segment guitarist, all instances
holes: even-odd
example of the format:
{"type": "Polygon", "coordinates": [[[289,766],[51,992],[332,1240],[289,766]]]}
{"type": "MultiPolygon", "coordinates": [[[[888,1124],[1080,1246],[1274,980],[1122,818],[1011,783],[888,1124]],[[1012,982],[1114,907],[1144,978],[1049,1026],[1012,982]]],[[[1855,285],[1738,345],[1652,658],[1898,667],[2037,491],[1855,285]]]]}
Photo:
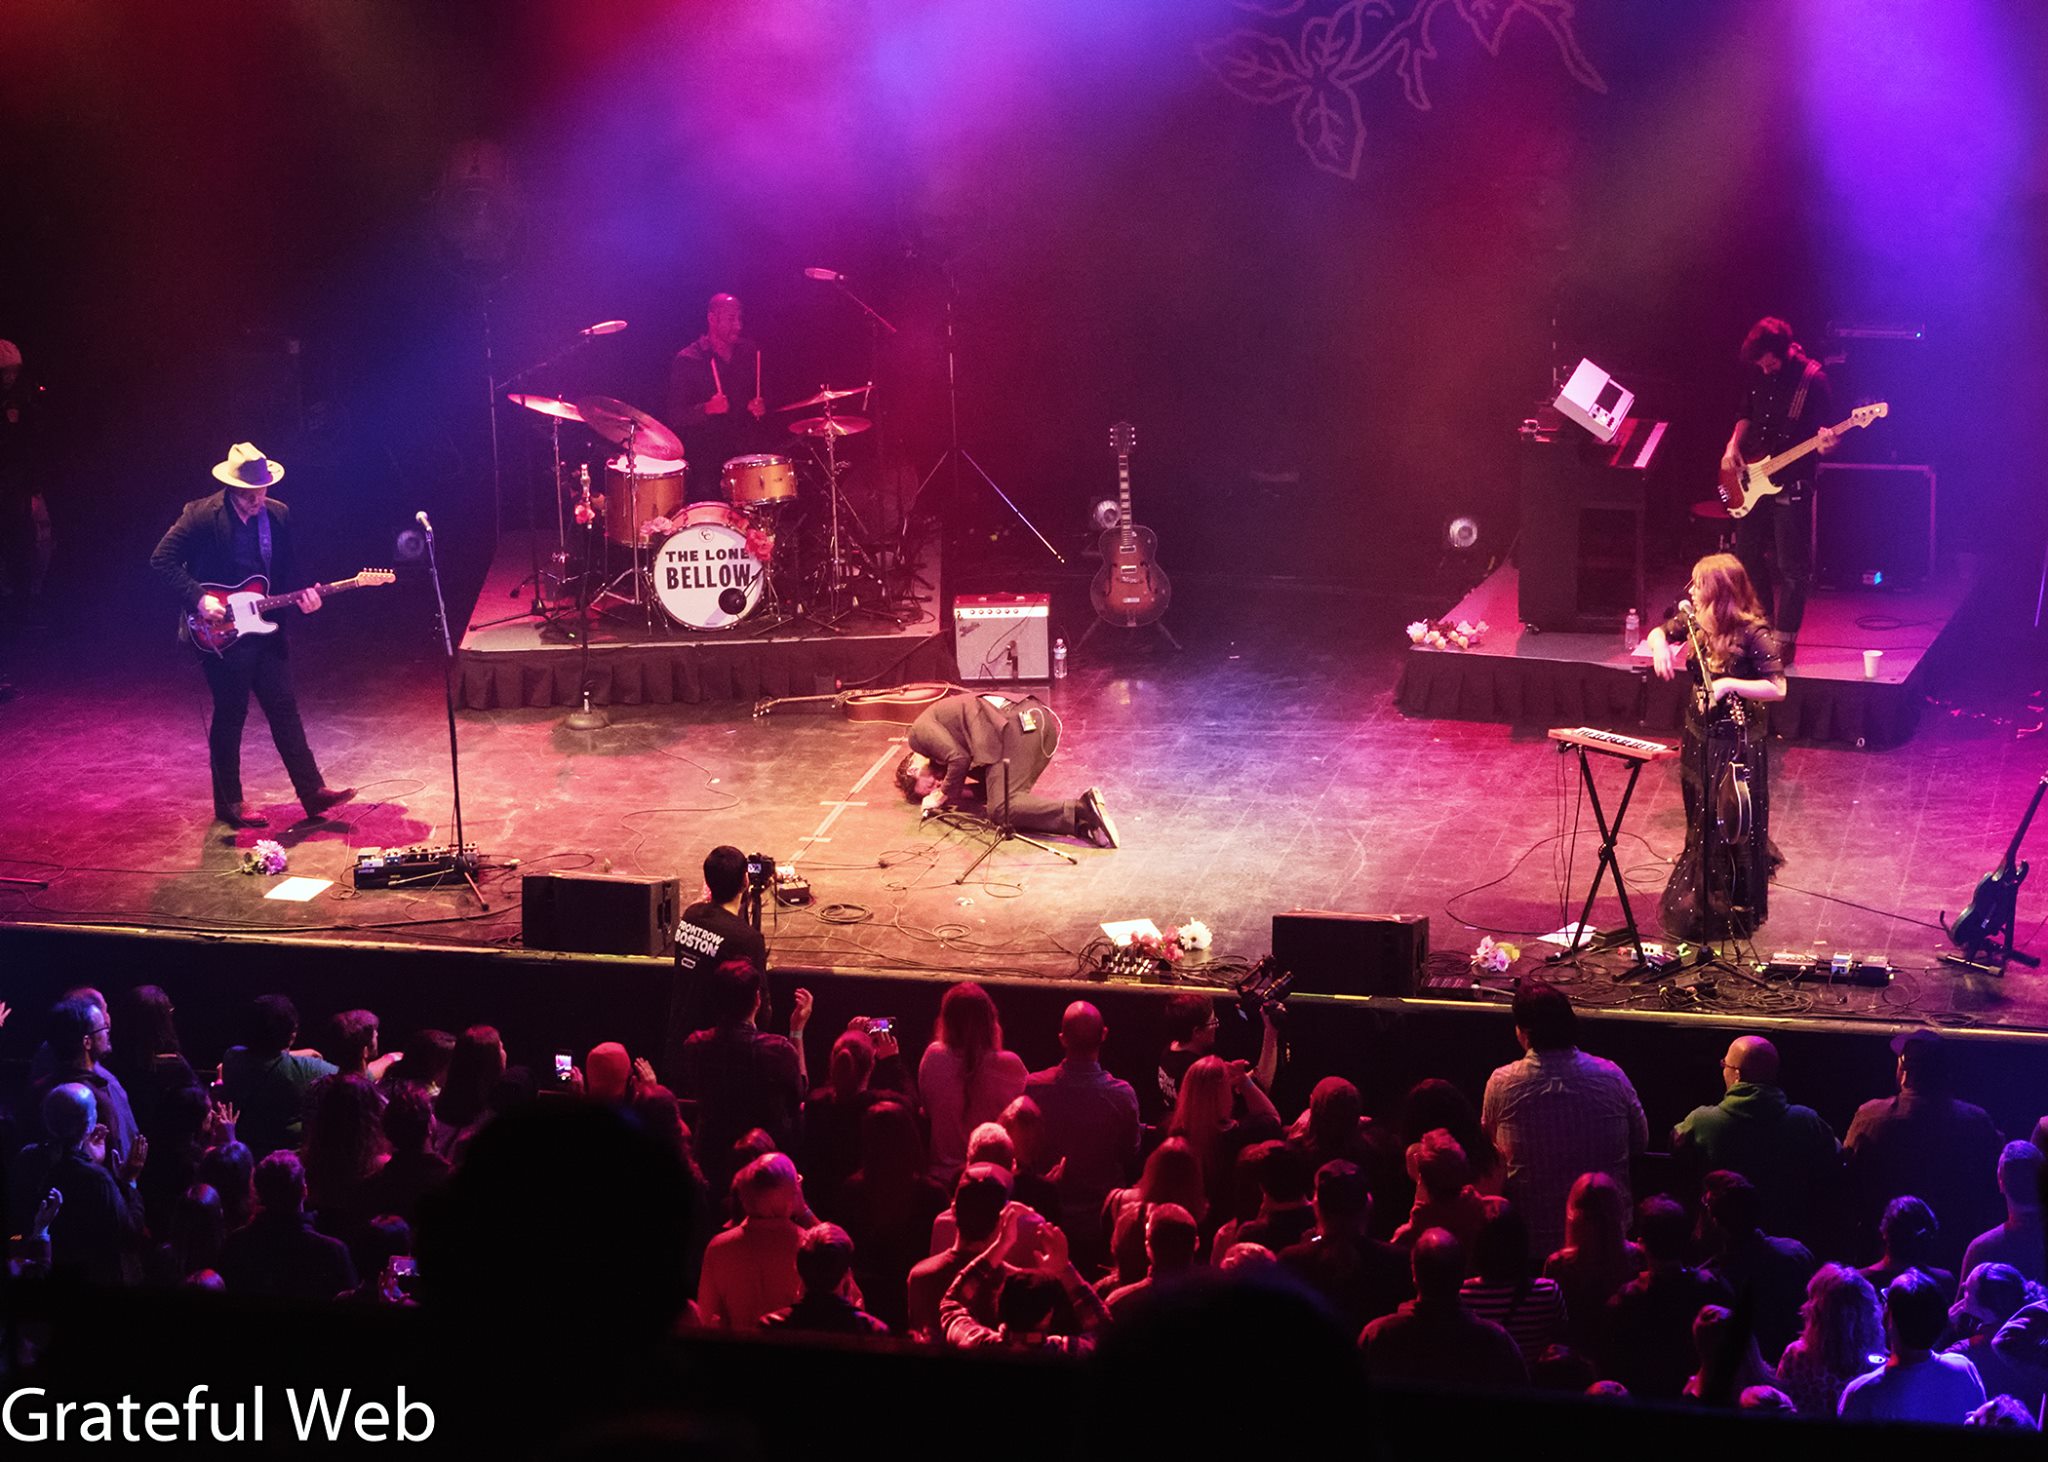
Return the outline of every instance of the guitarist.
{"type": "MultiPolygon", "coordinates": [[[[289,509],[267,493],[284,475],[284,468],[250,444],[240,443],[211,471],[223,489],[186,504],[179,519],[162,538],[149,562],[178,595],[183,609],[218,621],[228,612],[221,598],[204,590],[203,583],[235,585],[259,573],[274,583],[294,582],[295,570],[289,509]]],[[[198,656],[214,702],[208,738],[215,816],[234,830],[267,826],[267,819],[244,803],[240,769],[242,731],[252,690],[270,726],[272,737],[309,819],[353,798],[355,788],[328,788],[306,738],[294,690],[285,631],[241,637],[221,655],[198,656]]],[[[308,614],[321,608],[319,592],[309,588],[294,597],[295,607],[308,614]]]]}
{"type": "MultiPolygon", "coordinates": [[[[1724,451],[1722,469],[1739,472],[1744,462],[1775,454],[1819,432],[1821,454],[1832,452],[1838,439],[1825,425],[1832,420],[1832,392],[1820,363],[1806,355],[1785,319],[1765,316],[1752,327],[1739,351],[1746,378],[1738,417],[1724,451]]],[[[1813,505],[1810,491],[1817,460],[1810,454],[1785,469],[1779,479],[1786,491],[1765,499],[1736,523],[1736,552],[1780,636],[1782,661],[1792,663],[1812,570],[1813,505]]]]}

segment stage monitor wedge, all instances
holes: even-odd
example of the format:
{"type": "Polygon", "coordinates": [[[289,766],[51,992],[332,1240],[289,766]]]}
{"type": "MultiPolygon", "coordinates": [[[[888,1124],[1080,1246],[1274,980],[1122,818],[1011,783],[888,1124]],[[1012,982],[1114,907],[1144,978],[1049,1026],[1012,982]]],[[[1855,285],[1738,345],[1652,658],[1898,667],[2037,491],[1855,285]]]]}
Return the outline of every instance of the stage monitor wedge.
{"type": "Polygon", "coordinates": [[[1273,915],[1271,949],[1275,964],[1293,975],[1293,991],[1308,993],[1380,996],[1412,996],[1418,989],[1429,948],[1428,916],[1398,914],[1384,915],[1297,909],[1273,915]]]}
{"type": "Polygon", "coordinates": [[[522,876],[522,933],[525,947],[532,950],[658,956],[670,953],[674,928],[682,911],[680,879],[629,875],[553,872],[522,876]]]}

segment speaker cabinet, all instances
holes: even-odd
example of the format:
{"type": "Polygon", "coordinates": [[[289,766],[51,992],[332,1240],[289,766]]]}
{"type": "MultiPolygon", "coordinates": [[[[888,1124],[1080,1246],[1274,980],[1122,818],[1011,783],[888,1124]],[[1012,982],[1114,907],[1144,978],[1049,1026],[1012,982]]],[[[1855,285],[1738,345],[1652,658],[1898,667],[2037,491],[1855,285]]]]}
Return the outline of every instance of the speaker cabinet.
{"type": "Polygon", "coordinates": [[[522,880],[522,929],[525,948],[541,950],[660,956],[670,951],[673,931],[682,910],[679,879],[627,875],[554,872],[525,875],[522,880]]]}
{"type": "Polygon", "coordinates": [[[1419,986],[1429,944],[1428,916],[1366,914],[1294,909],[1273,915],[1271,951],[1278,968],[1293,973],[1293,990],[1310,993],[1383,996],[1412,996],[1419,986]]]}
{"type": "Polygon", "coordinates": [[[988,681],[1035,682],[1050,678],[1049,632],[1050,595],[1044,594],[957,595],[954,605],[955,643],[958,674],[963,682],[988,681]]]}
{"type": "Polygon", "coordinates": [[[1920,584],[1932,575],[1936,551],[1936,477],[1931,466],[1824,462],[1817,470],[1815,492],[1815,577],[1821,585],[1838,588],[1920,584]]]}

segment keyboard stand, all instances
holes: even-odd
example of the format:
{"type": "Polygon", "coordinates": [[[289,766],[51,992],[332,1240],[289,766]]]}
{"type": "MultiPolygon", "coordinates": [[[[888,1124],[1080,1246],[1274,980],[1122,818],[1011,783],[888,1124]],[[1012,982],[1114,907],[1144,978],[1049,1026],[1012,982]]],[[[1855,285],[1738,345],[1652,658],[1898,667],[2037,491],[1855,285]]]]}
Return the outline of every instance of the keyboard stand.
{"type": "Polygon", "coordinates": [[[1594,877],[1583,904],[1570,947],[1545,958],[1546,966],[1571,961],[1584,954],[1624,947],[1633,951],[1634,961],[1622,979],[1647,970],[1641,951],[1641,937],[1619,866],[1617,840],[1644,761],[1621,752],[1602,752],[1630,762],[1629,774],[1612,820],[1608,821],[1592,772],[1588,746],[1574,741],[1584,787],[1593,808],[1602,841],[1594,877]],[[1625,927],[1588,939],[1587,923],[1603,882],[1611,871],[1625,927]]]}

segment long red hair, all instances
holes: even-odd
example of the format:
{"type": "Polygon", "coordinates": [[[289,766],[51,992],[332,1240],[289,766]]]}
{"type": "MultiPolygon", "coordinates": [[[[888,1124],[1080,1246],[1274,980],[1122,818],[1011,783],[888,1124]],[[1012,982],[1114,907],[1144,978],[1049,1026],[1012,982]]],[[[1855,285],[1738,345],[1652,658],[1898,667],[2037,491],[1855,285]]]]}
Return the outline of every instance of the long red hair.
{"type": "Polygon", "coordinates": [[[1749,630],[1766,628],[1768,621],[1754,586],[1740,560],[1731,553],[1716,553],[1701,558],[1693,568],[1690,589],[1695,614],[1706,651],[1708,669],[1715,674],[1726,674],[1740,653],[1749,630]]]}

